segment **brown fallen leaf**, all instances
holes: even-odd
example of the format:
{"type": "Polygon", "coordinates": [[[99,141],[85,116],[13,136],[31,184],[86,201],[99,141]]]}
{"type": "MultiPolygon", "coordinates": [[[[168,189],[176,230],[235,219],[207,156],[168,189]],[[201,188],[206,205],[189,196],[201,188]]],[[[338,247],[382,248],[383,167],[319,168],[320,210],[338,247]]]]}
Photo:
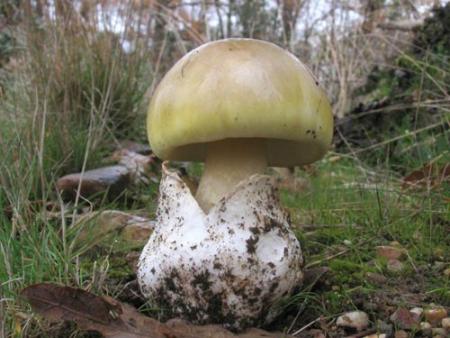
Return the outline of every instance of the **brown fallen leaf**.
{"type": "Polygon", "coordinates": [[[443,165],[438,165],[434,163],[430,163],[425,165],[421,168],[412,172],[403,178],[403,188],[414,187],[427,187],[434,188],[438,187],[443,183],[450,180],[450,162],[443,165]]]}
{"type": "Polygon", "coordinates": [[[209,325],[203,326],[193,325],[183,320],[171,320],[165,324],[144,315],[131,306],[106,296],[101,297],[80,289],[48,283],[40,283],[25,288],[21,294],[31,305],[34,311],[51,321],[74,321],[83,330],[98,332],[107,338],[135,338],[139,337],[158,338],[253,338],[286,338],[293,337],[278,333],[271,333],[257,329],[251,329],[241,334],[236,335],[218,325],[209,325]]]}

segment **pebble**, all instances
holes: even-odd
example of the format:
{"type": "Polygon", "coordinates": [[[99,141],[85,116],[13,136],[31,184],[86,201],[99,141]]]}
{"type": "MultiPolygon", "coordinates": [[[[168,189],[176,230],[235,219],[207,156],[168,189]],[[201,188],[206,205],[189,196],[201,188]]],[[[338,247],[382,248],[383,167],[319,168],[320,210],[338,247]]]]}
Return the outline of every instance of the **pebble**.
{"type": "Polygon", "coordinates": [[[364,336],[363,338],[387,338],[387,335],[383,333],[384,334],[373,334],[364,336]]]}
{"type": "Polygon", "coordinates": [[[450,317],[446,317],[448,318],[443,318],[441,322],[442,329],[443,328],[447,330],[450,331],[450,317]]]}
{"type": "Polygon", "coordinates": [[[405,250],[404,249],[392,246],[377,246],[375,247],[376,251],[378,257],[383,257],[389,260],[393,259],[397,260],[403,258],[405,254],[405,250]]]}
{"type": "Polygon", "coordinates": [[[155,222],[147,218],[131,214],[116,210],[106,210],[99,212],[90,212],[77,219],[77,223],[79,226],[78,239],[81,243],[85,241],[92,240],[92,238],[104,238],[103,242],[99,241],[98,245],[104,244],[110,246],[110,241],[107,236],[120,234],[120,238],[124,241],[124,243],[133,247],[140,247],[144,246],[153,230],[155,226],[155,222]]]}
{"type": "Polygon", "coordinates": [[[421,322],[420,325],[420,330],[424,336],[431,336],[432,332],[432,327],[430,323],[426,322],[421,322]]]}
{"type": "Polygon", "coordinates": [[[439,336],[446,337],[447,335],[447,330],[446,330],[443,328],[432,328],[432,333],[433,337],[439,336]]]}
{"type": "Polygon", "coordinates": [[[359,331],[368,327],[369,323],[368,315],[365,312],[361,311],[351,311],[353,312],[348,312],[338,317],[336,324],[341,327],[353,328],[359,331]]]}
{"type": "Polygon", "coordinates": [[[390,259],[387,264],[387,267],[388,271],[397,273],[402,271],[404,266],[403,263],[396,259],[390,259]]]}
{"type": "Polygon", "coordinates": [[[121,234],[121,238],[127,243],[131,245],[140,246],[144,246],[147,242],[152,232],[155,227],[155,223],[151,221],[141,222],[129,224],[122,230],[121,234]]]}
{"type": "Polygon", "coordinates": [[[415,307],[411,309],[410,312],[416,315],[420,318],[422,315],[424,310],[422,309],[424,308],[419,307],[415,307]]]}
{"type": "Polygon", "coordinates": [[[414,314],[404,308],[399,308],[390,316],[390,320],[395,324],[401,329],[408,329],[406,330],[412,329],[418,326],[419,322],[419,318],[414,314]]]}
{"type": "Polygon", "coordinates": [[[439,323],[445,318],[448,316],[447,310],[445,308],[441,307],[434,307],[432,308],[427,309],[424,311],[424,315],[427,321],[431,323],[433,326],[439,323]]]}

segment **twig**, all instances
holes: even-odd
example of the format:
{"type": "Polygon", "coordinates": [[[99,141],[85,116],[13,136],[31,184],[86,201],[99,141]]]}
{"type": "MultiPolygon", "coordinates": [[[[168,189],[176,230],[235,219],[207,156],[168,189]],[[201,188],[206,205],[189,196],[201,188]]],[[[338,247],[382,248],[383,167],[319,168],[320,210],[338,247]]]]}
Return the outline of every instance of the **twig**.
{"type": "Polygon", "coordinates": [[[298,335],[300,333],[306,329],[322,319],[324,317],[320,316],[322,317],[319,317],[314,320],[301,328],[292,334],[294,336],[298,335]]]}

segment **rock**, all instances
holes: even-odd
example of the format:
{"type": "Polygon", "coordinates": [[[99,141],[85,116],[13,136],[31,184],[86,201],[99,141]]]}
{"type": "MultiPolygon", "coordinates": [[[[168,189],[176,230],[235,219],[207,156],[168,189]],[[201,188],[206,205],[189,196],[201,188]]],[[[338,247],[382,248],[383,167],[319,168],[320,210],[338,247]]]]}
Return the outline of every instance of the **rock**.
{"type": "Polygon", "coordinates": [[[433,326],[437,325],[439,323],[445,318],[448,316],[447,310],[445,308],[441,307],[434,307],[427,309],[424,311],[424,315],[427,321],[433,326]]]}
{"type": "Polygon", "coordinates": [[[135,223],[132,223],[125,226],[121,233],[121,238],[126,242],[130,244],[140,246],[144,246],[148,240],[155,226],[155,222],[146,219],[144,220],[140,220],[135,223]]]}
{"type": "Polygon", "coordinates": [[[426,322],[421,322],[420,325],[420,330],[424,336],[431,336],[432,332],[432,327],[430,323],[426,322]]]}
{"type": "Polygon", "coordinates": [[[444,337],[448,337],[447,334],[447,330],[443,328],[432,328],[432,334],[434,338],[435,336],[435,338],[439,336],[444,337]]]}
{"type": "Polygon", "coordinates": [[[115,197],[121,193],[129,184],[131,179],[129,169],[122,165],[116,165],[85,171],[82,175],[82,173],[69,174],[58,179],[56,186],[57,190],[62,194],[64,200],[75,199],[77,194],[78,189],[80,186],[80,195],[84,197],[91,197],[94,195],[102,194],[107,192],[109,197],[115,197]]]}
{"type": "Polygon", "coordinates": [[[411,312],[404,308],[399,308],[390,316],[390,320],[399,328],[408,330],[411,329],[418,327],[419,321],[419,317],[411,312]]]}
{"type": "Polygon", "coordinates": [[[368,317],[366,313],[362,311],[351,311],[353,312],[348,312],[338,317],[336,324],[341,327],[352,328],[353,328],[359,331],[368,327],[369,323],[369,321],[368,317]]]}
{"type": "Polygon", "coordinates": [[[381,334],[373,334],[364,336],[363,338],[387,338],[387,335],[383,333],[381,334]]]}
{"type": "Polygon", "coordinates": [[[387,267],[388,271],[396,273],[398,273],[402,271],[404,267],[403,263],[396,259],[390,259],[387,264],[387,267]]]}
{"type": "Polygon", "coordinates": [[[56,186],[66,200],[75,198],[77,193],[78,188],[80,185],[80,194],[84,197],[89,197],[107,192],[109,197],[115,197],[131,184],[147,183],[156,176],[155,172],[158,171],[154,166],[159,166],[159,160],[153,155],[143,155],[139,153],[125,148],[121,148],[113,153],[107,160],[118,162],[118,164],[85,171],[84,173],[76,173],[64,176],[58,179],[56,186]]]}
{"type": "Polygon", "coordinates": [[[376,273],[368,272],[367,275],[368,280],[376,284],[382,284],[386,283],[387,279],[384,275],[376,273]]]}
{"type": "Polygon", "coordinates": [[[405,249],[397,247],[391,246],[378,246],[374,249],[376,249],[377,256],[387,258],[385,259],[392,260],[398,260],[404,257],[405,255],[405,249]]]}
{"type": "Polygon", "coordinates": [[[82,245],[93,240],[99,244],[104,241],[109,242],[108,239],[111,235],[120,235],[126,244],[133,246],[143,246],[147,241],[150,234],[154,228],[155,222],[144,217],[138,216],[115,210],[106,210],[101,212],[94,212],[86,214],[79,218],[74,226],[79,228],[79,234],[77,239],[82,245]]]}
{"type": "Polygon", "coordinates": [[[407,332],[403,330],[398,330],[400,331],[396,331],[394,337],[397,338],[408,338],[409,336],[407,332]]]}
{"type": "Polygon", "coordinates": [[[441,326],[448,331],[450,331],[450,317],[445,317],[447,318],[443,318],[441,322],[441,326]]]}
{"type": "Polygon", "coordinates": [[[422,309],[424,308],[419,307],[415,307],[411,309],[410,312],[416,315],[420,318],[422,315],[424,310],[422,309]]]}

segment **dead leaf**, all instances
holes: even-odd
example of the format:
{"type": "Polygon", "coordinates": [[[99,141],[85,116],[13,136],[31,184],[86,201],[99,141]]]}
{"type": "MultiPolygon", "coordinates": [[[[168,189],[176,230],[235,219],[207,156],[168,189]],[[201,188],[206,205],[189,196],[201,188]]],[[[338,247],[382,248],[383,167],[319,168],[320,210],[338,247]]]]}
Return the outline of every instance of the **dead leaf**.
{"type": "Polygon", "coordinates": [[[443,183],[450,180],[450,162],[440,166],[434,163],[424,165],[422,168],[421,168],[410,173],[410,174],[403,178],[403,188],[412,187],[427,187],[434,188],[438,187],[443,183]]]}
{"type": "Polygon", "coordinates": [[[139,337],[158,338],[271,338],[293,337],[277,333],[271,333],[257,329],[251,329],[241,334],[236,335],[228,331],[219,325],[196,326],[181,320],[171,320],[165,324],[139,313],[136,309],[129,305],[105,296],[101,297],[80,289],[48,283],[43,283],[30,286],[24,289],[21,294],[31,305],[34,311],[51,321],[75,321],[82,330],[98,332],[107,338],[135,338],[139,337]]]}

